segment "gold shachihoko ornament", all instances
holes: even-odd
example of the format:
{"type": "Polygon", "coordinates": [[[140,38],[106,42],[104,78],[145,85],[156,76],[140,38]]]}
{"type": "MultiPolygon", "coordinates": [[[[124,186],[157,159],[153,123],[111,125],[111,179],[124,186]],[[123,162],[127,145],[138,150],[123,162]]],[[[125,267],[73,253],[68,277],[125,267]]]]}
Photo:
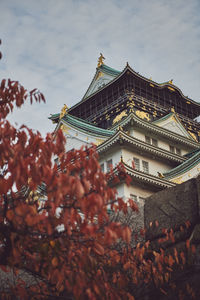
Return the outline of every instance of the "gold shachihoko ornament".
{"type": "Polygon", "coordinates": [[[99,67],[103,64],[104,64],[103,60],[105,60],[105,58],[102,53],[100,53],[100,57],[98,59],[98,63],[97,67],[99,67]]]}
{"type": "Polygon", "coordinates": [[[59,118],[60,119],[64,117],[65,114],[66,116],[68,108],[66,104],[64,104],[63,108],[61,110],[59,118]]]}

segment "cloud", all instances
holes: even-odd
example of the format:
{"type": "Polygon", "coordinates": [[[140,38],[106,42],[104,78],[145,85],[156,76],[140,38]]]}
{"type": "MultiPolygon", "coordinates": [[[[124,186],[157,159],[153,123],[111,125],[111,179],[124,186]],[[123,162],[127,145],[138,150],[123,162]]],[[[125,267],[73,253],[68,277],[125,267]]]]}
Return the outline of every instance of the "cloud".
{"type": "Polygon", "coordinates": [[[200,87],[199,83],[200,69],[200,59],[199,55],[200,43],[200,23],[199,18],[200,4],[198,0],[187,1],[183,0],[153,0],[149,1],[141,0],[116,0],[108,1],[104,0],[100,2],[89,0],[84,1],[60,0],[56,2],[52,0],[28,1],[24,0],[12,1],[1,0],[0,11],[2,42],[1,50],[4,56],[0,64],[0,77],[17,79],[29,89],[37,87],[46,95],[47,104],[41,106],[36,104],[31,107],[27,104],[23,109],[13,114],[12,120],[25,123],[32,127],[40,130],[43,134],[53,128],[47,118],[50,113],[58,113],[65,102],[69,107],[81,100],[91,81],[95,71],[98,56],[101,51],[106,58],[106,64],[119,70],[123,69],[127,61],[138,72],[158,82],[163,82],[173,78],[175,83],[185,94],[197,101],[200,99],[200,87]]]}

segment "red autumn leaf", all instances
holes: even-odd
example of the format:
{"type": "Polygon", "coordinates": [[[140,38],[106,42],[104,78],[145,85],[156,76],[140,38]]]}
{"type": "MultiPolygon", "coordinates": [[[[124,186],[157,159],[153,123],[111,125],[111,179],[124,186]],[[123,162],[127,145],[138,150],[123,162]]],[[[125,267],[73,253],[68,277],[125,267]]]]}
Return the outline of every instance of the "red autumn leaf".
{"type": "Polygon", "coordinates": [[[130,243],[131,239],[131,229],[129,227],[125,227],[122,232],[122,236],[125,242],[126,241],[128,243],[130,243]]]}
{"type": "Polygon", "coordinates": [[[190,240],[188,238],[186,241],[186,248],[189,249],[190,247],[190,240]]]}
{"type": "Polygon", "coordinates": [[[81,182],[79,182],[81,181],[77,179],[75,182],[75,195],[77,199],[79,199],[83,197],[84,193],[84,188],[81,182]]]}
{"type": "Polygon", "coordinates": [[[168,263],[170,267],[173,266],[174,262],[175,262],[172,256],[170,254],[169,256],[168,263]]]}
{"type": "Polygon", "coordinates": [[[8,210],[6,214],[7,217],[10,222],[13,218],[14,216],[14,214],[13,210],[8,210]]]}
{"type": "Polygon", "coordinates": [[[104,247],[99,244],[100,243],[95,242],[94,247],[94,251],[99,255],[104,255],[104,247]]]}
{"type": "Polygon", "coordinates": [[[52,261],[51,262],[53,267],[57,267],[58,265],[58,258],[57,257],[53,257],[52,261]]]}

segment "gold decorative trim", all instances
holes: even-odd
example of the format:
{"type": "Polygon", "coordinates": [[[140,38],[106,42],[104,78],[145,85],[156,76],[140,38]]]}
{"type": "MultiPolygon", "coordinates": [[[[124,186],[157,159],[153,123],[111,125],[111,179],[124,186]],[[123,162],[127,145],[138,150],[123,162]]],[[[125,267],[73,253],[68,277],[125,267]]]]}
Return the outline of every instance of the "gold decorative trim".
{"type": "Polygon", "coordinates": [[[196,136],[193,132],[189,131],[188,132],[192,137],[194,140],[198,142],[198,140],[196,136]]]}
{"type": "Polygon", "coordinates": [[[102,142],[103,144],[103,140],[102,140],[98,138],[96,138],[94,144],[97,146],[101,144],[102,142]]]}
{"type": "Polygon", "coordinates": [[[99,78],[104,76],[104,74],[100,71],[97,76],[96,79],[96,80],[99,79],[99,78]]]}
{"type": "Polygon", "coordinates": [[[118,122],[124,117],[128,115],[127,114],[126,110],[123,111],[114,118],[112,123],[113,125],[118,122]]]}
{"type": "Polygon", "coordinates": [[[174,91],[175,91],[175,89],[171,87],[168,87],[169,90],[174,91]]]}
{"type": "Polygon", "coordinates": [[[64,132],[68,134],[70,129],[71,128],[65,125],[63,123],[60,127],[60,129],[64,132]]]}
{"type": "Polygon", "coordinates": [[[150,121],[150,117],[149,114],[143,111],[136,110],[138,111],[135,112],[138,117],[142,119],[144,119],[148,121],[150,121]]]}
{"type": "Polygon", "coordinates": [[[182,176],[178,178],[176,178],[172,180],[171,181],[175,183],[180,184],[184,182],[182,179],[182,176]]]}

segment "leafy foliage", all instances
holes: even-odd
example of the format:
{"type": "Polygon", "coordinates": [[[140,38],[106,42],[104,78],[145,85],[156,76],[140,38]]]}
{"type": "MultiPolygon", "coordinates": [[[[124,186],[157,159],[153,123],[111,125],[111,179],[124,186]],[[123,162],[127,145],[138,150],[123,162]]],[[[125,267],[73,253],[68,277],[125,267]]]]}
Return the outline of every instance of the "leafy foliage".
{"type": "MultiPolygon", "coordinates": [[[[128,204],[117,196],[116,190],[108,185],[109,181],[115,184],[120,179],[129,183],[130,179],[126,174],[121,163],[117,169],[117,173],[112,170],[108,175],[101,172],[95,147],[65,152],[65,140],[62,131],[58,131],[55,137],[48,133],[44,140],[39,133],[35,133],[25,125],[16,130],[6,119],[7,114],[13,110],[14,105],[20,107],[27,99],[39,101],[45,101],[44,96],[35,89],[29,93],[17,82],[2,80],[0,88],[0,232],[0,268],[5,273],[14,272],[15,280],[14,284],[2,288],[1,299],[8,299],[13,296],[23,299],[46,299],[50,296],[56,299],[125,299],[134,300],[137,295],[137,286],[150,283],[155,285],[163,294],[167,293],[165,287],[170,281],[173,265],[185,264],[185,254],[174,251],[174,255],[166,254],[161,247],[158,252],[149,250],[149,241],[142,245],[138,244],[135,249],[130,248],[131,232],[129,226],[123,226],[117,222],[111,222],[108,211],[108,207],[117,212],[121,211],[125,213],[130,209],[137,211],[137,205],[130,199],[128,204]],[[123,247],[115,247],[120,241],[124,241],[123,247]],[[25,276],[21,275],[21,271],[25,271],[25,276]]],[[[173,239],[173,232],[167,232],[169,238],[173,239]]],[[[191,294],[191,286],[188,290],[191,294]]]]}

